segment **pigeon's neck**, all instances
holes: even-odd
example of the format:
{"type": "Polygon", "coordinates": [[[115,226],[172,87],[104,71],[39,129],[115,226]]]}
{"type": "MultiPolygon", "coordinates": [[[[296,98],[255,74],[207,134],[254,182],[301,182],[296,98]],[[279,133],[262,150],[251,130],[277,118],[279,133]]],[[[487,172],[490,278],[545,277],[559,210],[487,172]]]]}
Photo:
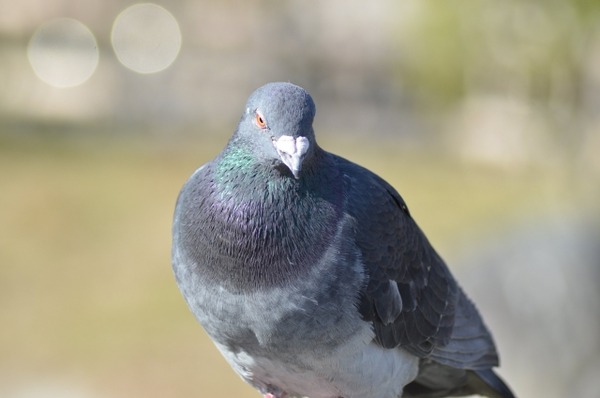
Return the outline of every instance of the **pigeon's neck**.
{"type": "Polygon", "coordinates": [[[256,161],[251,152],[247,149],[241,146],[234,145],[236,146],[229,145],[216,161],[216,172],[217,182],[223,181],[229,178],[233,178],[250,172],[255,166],[256,161]]]}
{"type": "Polygon", "coordinates": [[[302,179],[298,180],[293,177],[287,166],[275,159],[270,160],[258,159],[247,147],[234,145],[228,147],[216,161],[214,177],[215,192],[222,201],[227,202],[231,200],[235,202],[244,201],[250,201],[256,204],[261,203],[271,206],[279,201],[298,200],[307,193],[306,190],[318,187],[318,180],[324,177],[315,172],[320,168],[319,164],[323,159],[319,155],[312,164],[304,170],[302,179]]]}

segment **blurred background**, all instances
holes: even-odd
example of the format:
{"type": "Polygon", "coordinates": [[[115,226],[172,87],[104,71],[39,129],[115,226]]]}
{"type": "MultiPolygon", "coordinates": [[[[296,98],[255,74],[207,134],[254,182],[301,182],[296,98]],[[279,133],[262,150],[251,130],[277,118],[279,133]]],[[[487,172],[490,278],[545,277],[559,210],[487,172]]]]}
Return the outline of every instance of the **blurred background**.
{"type": "Polygon", "coordinates": [[[600,1],[465,0],[461,1],[407,0],[303,2],[299,0],[202,1],[184,0],[141,4],[118,0],[0,0],[0,367],[0,396],[13,398],[180,397],[258,397],[227,366],[186,307],[176,287],[170,265],[170,223],[179,188],[195,168],[217,155],[234,129],[248,94],[267,81],[290,81],[309,89],[317,104],[316,132],[321,145],[382,175],[402,193],[416,219],[481,310],[497,341],[503,364],[499,371],[520,397],[597,397],[600,390],[600,121],[600,1]]]}

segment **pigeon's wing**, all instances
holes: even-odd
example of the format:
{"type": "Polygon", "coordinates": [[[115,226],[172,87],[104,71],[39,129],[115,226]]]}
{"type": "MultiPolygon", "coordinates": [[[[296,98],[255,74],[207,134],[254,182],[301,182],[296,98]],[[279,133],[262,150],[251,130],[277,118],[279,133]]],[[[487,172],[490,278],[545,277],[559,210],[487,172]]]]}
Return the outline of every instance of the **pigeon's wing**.
{"type": "Polygon", "coordinates": [[[359,309],[363,318],[373,324],[377,343],[386,348],[400,347],[421,358],[432,360],[440,364],[463,369],[487,369],[498,365],[498,359],[492,339],[476,309],[459,287],[445,264],[411,217],[404,201],[393,187],[370,171],[344,159],[335,157],[346,181],[347,200],[346,209],[356,220],[356,238],[369,279],[367,285],[361,293],[359,309]]]}

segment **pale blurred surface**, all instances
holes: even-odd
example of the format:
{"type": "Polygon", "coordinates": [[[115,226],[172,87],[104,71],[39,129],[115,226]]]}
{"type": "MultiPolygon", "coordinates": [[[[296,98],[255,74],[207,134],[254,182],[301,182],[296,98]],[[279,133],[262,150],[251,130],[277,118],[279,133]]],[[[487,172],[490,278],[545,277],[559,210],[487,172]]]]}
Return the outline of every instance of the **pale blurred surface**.
{"type": "Polygon", "coordinates": [[[321,146],[376,171],[400,191],[416,219],[482,311],[496,337],[503,365],[500,371],[520,397],[597,397],[600,390],[600,295],[600,25],[600,3],[593,1],[446,1],[422,0],[365,2],[336,0],[325,2],[277,1],[179,1],[140,5],[128,1],[0,0],[0,345],[0,396],[13,398],[180,397],[258,397],[228,367],[189,312],[174,283],[170,265],[170,223],[177,191],[194,169],[218,153],[234,129],[249,92],[268,81],[292,81],[310,90],[317,104],[316,130],[321,146]]]}

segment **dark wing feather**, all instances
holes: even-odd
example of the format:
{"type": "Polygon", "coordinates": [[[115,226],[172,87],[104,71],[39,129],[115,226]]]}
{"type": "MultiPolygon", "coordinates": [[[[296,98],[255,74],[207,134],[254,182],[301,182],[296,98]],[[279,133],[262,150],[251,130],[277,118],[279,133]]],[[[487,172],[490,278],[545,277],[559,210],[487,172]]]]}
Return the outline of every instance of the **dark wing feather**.
{"type": "Polygon", "coordinates": [[[357,241],[369,279],[367,286],[361,293],[360,311],[364,319],[373,323],[377,343],[386,348],[401,347],[418,357],[431,359],[438,363],[463,369],[486,369],[497,365],[497,356],[491,337],[473,304],[463,294],[444,262],[431,246],[427,239],[410,215],[405,203],[396,190],[382,179],[366,169],[336,156],[337,163],[346,179],[348,194],[347,210],[357,221],[357,241]]]}

